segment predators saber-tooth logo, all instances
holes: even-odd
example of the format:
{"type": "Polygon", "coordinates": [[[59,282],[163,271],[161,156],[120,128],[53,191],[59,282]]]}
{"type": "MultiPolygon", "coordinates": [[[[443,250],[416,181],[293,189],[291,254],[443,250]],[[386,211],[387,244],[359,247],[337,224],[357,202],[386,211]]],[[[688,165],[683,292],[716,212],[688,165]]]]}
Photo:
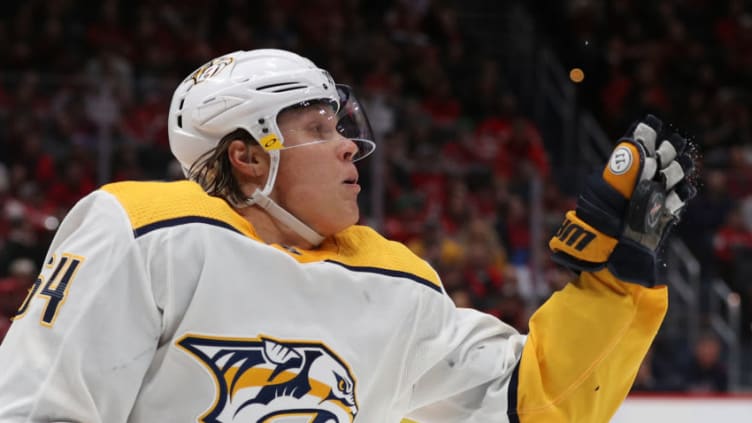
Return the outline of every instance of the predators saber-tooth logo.
{"type": "Polygon", "coordinates": [[[176,344],[197,359],[210,373],[216,385],[215,403],[196,420],[201,423],[353,423],[358,410],[355,394],[356,382],[348,365],[327,347],[320,342],[281,340],[262,335],[256,338],[245,339],[212,337],[200,335],[185,335],[176,344]]]}
{"type": "Polygon", "coordinates": [[[201,66],[186,78],[184,82],[191,80],[196,84],[203,82],[213,77],[218,74],[234,61],[233,57],[224,56],[224,57],[217,58],[201,66]]]}

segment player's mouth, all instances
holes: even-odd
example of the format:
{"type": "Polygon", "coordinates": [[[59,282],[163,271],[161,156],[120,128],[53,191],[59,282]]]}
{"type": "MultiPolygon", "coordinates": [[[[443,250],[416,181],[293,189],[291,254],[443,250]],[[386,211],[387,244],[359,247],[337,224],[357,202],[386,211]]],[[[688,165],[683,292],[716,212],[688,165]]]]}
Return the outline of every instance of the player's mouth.
{"type": "Polygon", "coordinates": [[[359,193],[361,189],[361,188],[359,184],[358,183],[358,179],[356,175],[355,177],[351,177],[343,181],[343,184],[359,193]]]}

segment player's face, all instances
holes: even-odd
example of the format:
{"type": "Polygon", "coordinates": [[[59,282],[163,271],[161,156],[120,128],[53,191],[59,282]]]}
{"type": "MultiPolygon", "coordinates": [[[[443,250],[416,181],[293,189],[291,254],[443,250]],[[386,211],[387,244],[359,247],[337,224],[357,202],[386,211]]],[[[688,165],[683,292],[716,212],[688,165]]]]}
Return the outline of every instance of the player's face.
{"type": "Polygon", "coordinates": [[[275,199],[280,205],[324,236],[332,235],[356,223],[359,218],[359,208],[356,200],[361,188],[358,184],[358,173],[352,159],[358,148],[355,143],[341,135],[336,129],[336,117],[332,108],[322,104],[315,104],[307,107],[288,110],[278,116],[278,124],[283,135],[285,148],[281,151],[280,164],[274,192],[275,199]]]}

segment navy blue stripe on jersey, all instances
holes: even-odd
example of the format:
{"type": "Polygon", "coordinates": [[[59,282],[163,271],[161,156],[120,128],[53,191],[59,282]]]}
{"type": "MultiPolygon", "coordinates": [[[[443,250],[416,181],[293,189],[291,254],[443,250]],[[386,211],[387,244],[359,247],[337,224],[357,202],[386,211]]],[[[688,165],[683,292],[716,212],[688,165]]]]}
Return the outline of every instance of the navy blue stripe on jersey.
{"type": "Polygon", "coordinates": [[[365,266],[352,266],[333,260],[326,260],[326,262],[336,264],[352,271],[361,272],[374,273],[394,277],[399,277],[406,278],[430,288],[435,291],[442,293],[442,288],[438,285],[430,281],[411,273],[395,270],[365,266]]]}
{"type": "Polygon", "coordinates": [[[240,234],[236,228],[223,221],[211,218],[198,216],[185,216],[181,217],[159,221],[134,229],[134,236],[137,238],[155,230],[192,223],[201,223],[224,228],[240,234]]]}
{"type": "Polygon", "coordinates": [[[511,376],[509,384],[507,393],[508,399],[507,415],[510,423],[518,423],[520,422],[517,409],[518,391],[518,384],[519,370],[521,358],[517,363],[511,376]]]}

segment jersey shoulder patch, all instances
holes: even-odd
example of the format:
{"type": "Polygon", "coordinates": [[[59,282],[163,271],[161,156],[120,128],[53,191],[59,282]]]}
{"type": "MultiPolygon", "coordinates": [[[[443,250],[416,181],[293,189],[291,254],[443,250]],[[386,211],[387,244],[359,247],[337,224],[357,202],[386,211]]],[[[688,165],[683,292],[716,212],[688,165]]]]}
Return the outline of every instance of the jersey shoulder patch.
{"type": "Polygon", "coordinates": [[[100,189],[115,196],[122,206],[130,220],[135,236],[138,237],[157,229],[189,223],[205,223],[226,228],[256,239],[258,237],[249,222],[239,215],[223,200],[206,194],[201,187],[192,181],[157,182],[125,181],[105,185],[100,189]]]}

